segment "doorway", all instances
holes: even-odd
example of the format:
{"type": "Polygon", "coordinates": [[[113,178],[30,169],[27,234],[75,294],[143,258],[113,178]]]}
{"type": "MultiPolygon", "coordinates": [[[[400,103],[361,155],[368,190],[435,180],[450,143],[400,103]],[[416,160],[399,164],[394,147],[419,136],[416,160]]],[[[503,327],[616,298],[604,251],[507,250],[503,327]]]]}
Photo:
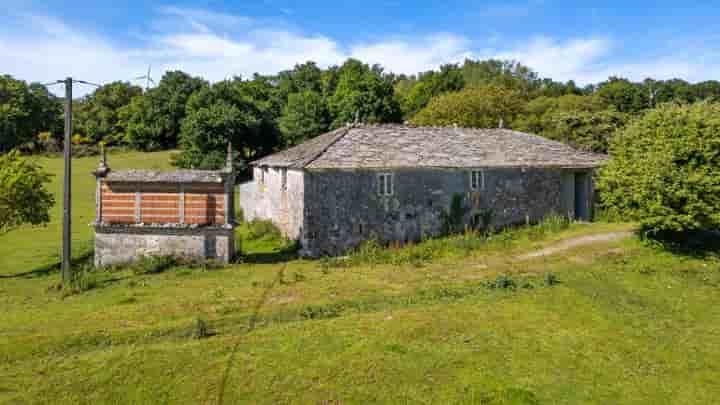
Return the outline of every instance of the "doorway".
{"type": "Polygon", "coordinates": [[[590,221],[590,181],[589,183],[590,175],[586,172],[574,172],[574,216],[576,220],[586,221],[590,221]]]}

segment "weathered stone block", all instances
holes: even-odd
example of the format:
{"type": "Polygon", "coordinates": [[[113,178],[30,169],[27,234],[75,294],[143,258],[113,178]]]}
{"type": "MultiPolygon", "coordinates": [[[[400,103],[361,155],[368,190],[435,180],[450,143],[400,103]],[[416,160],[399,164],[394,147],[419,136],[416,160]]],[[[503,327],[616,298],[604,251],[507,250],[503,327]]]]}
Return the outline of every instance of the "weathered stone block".
{"type": "Polygon", "coordinates": [[[202,227],[190,228],[147,226],[104,225],[95,227],[95,254],[94,261],[96,267],[126,263],[131,262],[146,256],[170,256],[204,258],[218,260],[225,263],[231,261],[234,255],[234,233],[232,229],[217,227],[202,227]]]}

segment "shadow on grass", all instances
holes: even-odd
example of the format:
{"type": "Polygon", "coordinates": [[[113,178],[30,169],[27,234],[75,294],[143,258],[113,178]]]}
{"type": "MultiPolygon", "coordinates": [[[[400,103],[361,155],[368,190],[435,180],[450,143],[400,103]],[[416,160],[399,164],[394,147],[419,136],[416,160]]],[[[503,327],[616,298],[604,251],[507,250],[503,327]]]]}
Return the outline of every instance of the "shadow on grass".
{"type": "Polygon", "coordinates": [[[270,252],[256,252],[246,253],[238,252],[239,262],[254,264],[275,264],[284,263],[298,258],[298,250],[299,248],[297,244],[290,244],[286,246],[277,248],[270,252]]]}
{"type": "Polygon", "coordinates": [[[220,379],[217,399],[216,403],[222,405],[224,401],[225,390],[229,376],[237,354],[238,349],[242,341],[244,335],[254,331],[260,318],[260,314],[261,310],[267,302],[271,292],[280,282],[284,277],[286,267],[284,264],[278,271],[273,281],[263,292],[260,298],[255,305],[248,324],[248,327],[244,334],[241,334],[237,339],[228,358],[227,362],[220,379]]]}
{"type": "Polygon", "coordinates": [[[674,254],[702,259],[709,257],[720,257],[720,230],[714,230],[712,231],[667,232],[650,234],[639,232],[639,237],[644,241],[652,245],[658,246],[674,254]]]}
{"type": "MultiPolygon", "coordinates": [[[[34,278],[45,277],[53,273],[59,272],[61,268],[61,261],[56,262],[41,266],[29,271],[7,275],[0,275],[0,279],[27,278],[34,278]]],[[[93,251],[90,250],[74,256],[72,260],[73,264],[73,267],[81,267],[92,263],[94,255],[93,251]]]]}

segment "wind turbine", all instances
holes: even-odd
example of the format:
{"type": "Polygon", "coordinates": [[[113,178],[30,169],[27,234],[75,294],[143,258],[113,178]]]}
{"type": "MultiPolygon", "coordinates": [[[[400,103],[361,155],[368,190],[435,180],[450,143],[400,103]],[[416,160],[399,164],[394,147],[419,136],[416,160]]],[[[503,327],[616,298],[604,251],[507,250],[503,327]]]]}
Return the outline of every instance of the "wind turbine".
{"type": "Polygon", "coordinates": [[[132,79],[133,80],[140,80],[145,79],[146,81],[145,91],[147,92],[147,91],[151,82],[154,86],[156,82],[152,79],[151,74],[151,65],[149,65],[148,68],[147,73],[146,75],[137,77],[132,79]]]}

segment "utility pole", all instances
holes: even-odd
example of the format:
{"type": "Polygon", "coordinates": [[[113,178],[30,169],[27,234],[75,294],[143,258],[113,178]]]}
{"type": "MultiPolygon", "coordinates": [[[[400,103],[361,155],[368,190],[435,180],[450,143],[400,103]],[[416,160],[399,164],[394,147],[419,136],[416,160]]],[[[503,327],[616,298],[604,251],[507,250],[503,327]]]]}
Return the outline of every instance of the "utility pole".
{"type": "Polygon", "coordinates": [[[72,91],[73,81],[70,76],[64,80],[65,86],[65,116],[64,139],[64,178],[63,201],[63,225],[62,236],[63,240],[62,251],[62,282],[64,286],[68,286],[72,279],[71,258],[71,147],[72,125],[72,91]]]}

